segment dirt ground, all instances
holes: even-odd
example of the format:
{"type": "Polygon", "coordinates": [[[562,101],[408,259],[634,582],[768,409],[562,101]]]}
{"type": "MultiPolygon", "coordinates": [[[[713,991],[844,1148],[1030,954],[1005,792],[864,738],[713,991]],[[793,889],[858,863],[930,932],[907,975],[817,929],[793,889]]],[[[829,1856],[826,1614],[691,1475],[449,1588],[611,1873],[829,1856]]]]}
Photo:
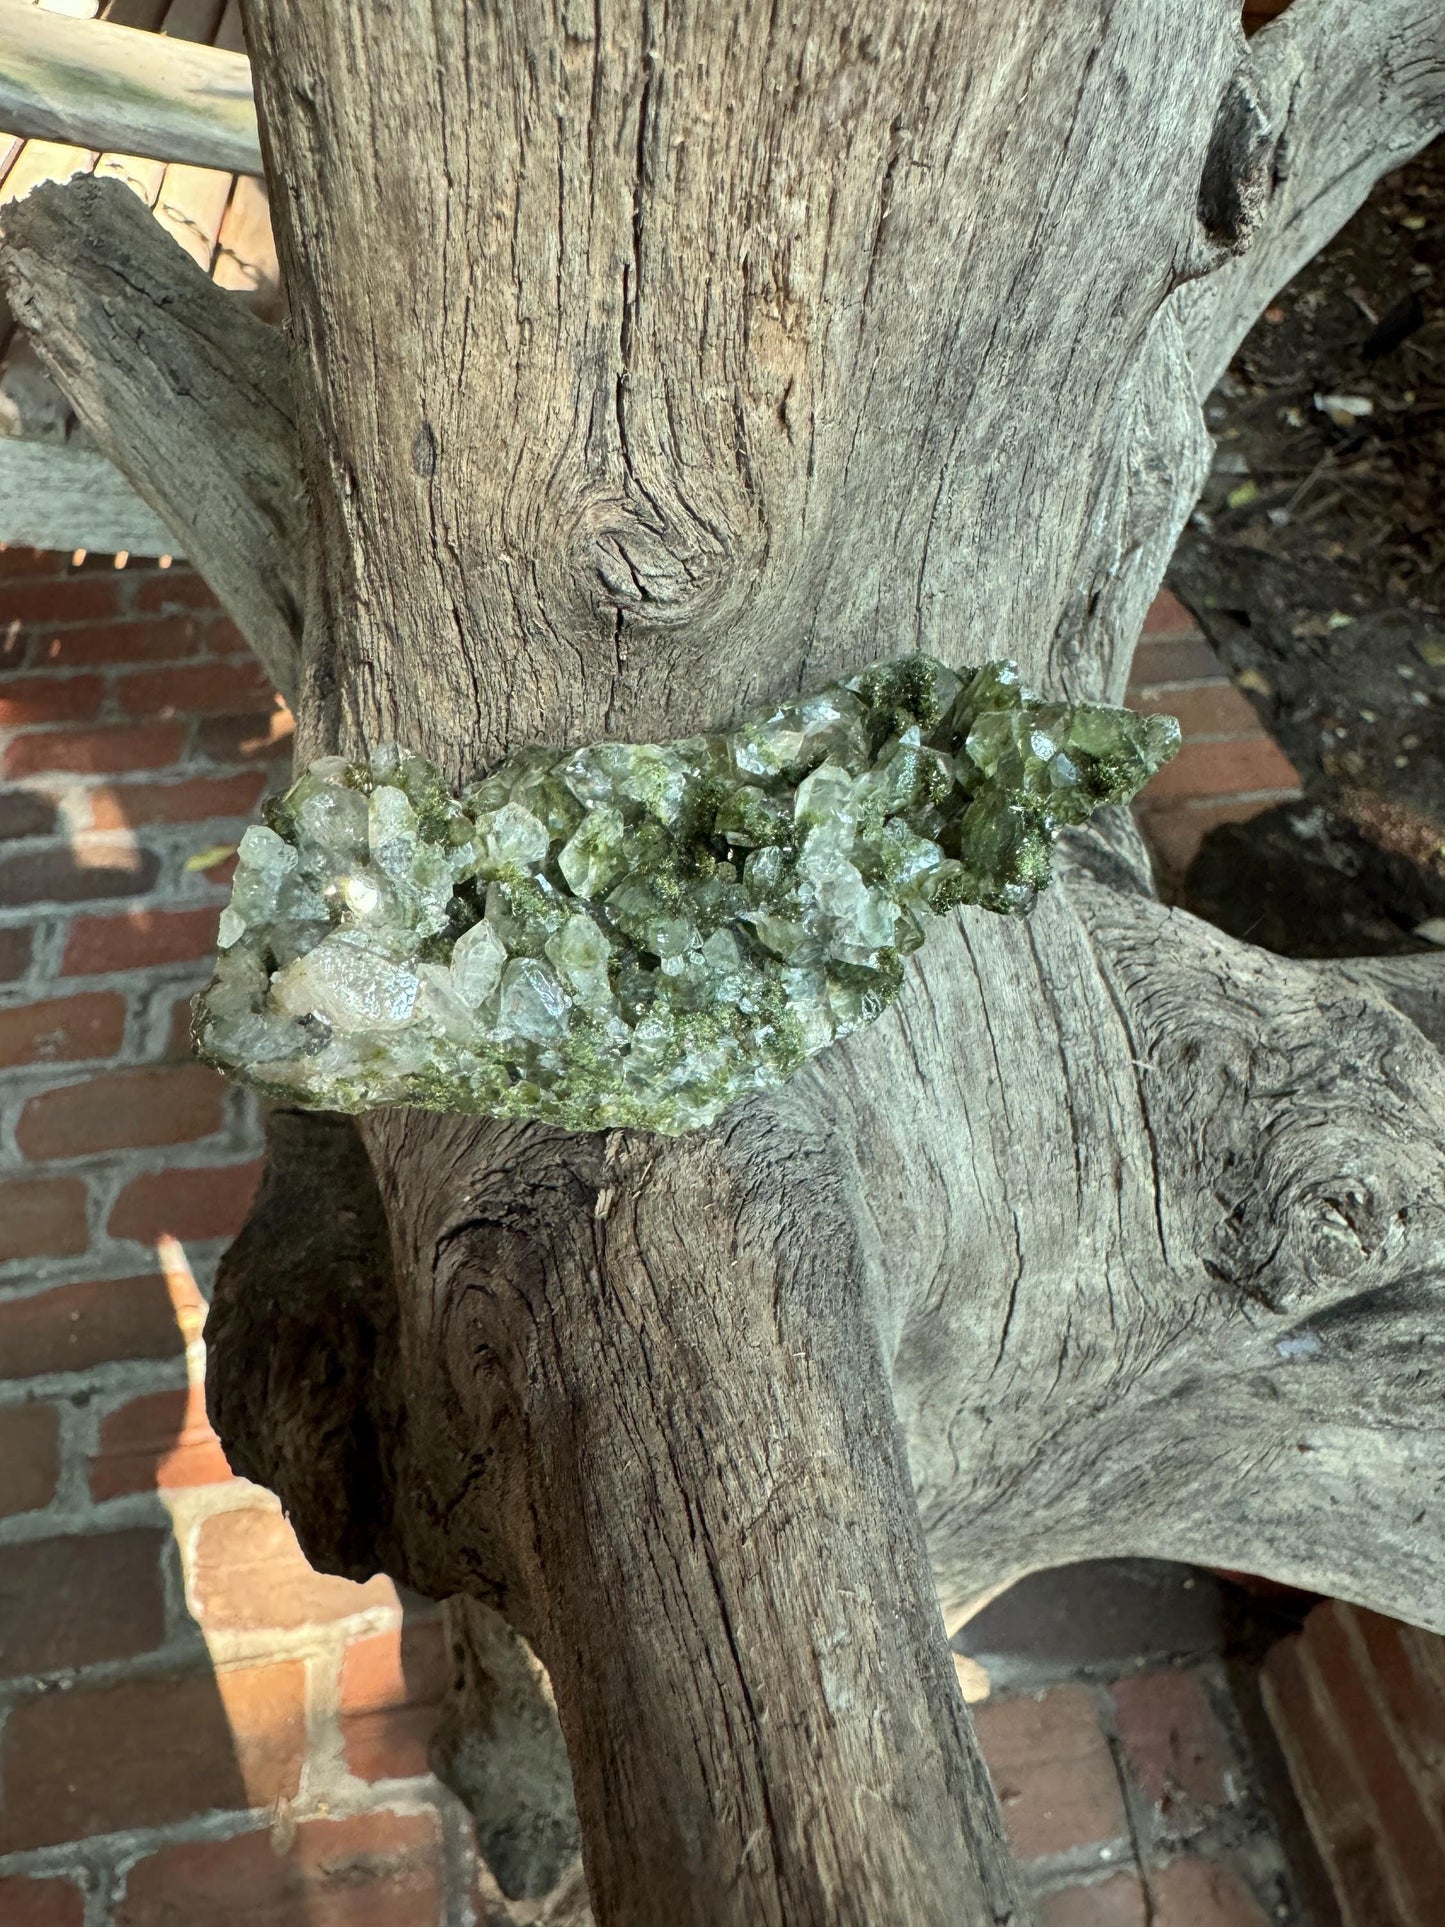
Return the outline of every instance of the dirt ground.
{"type": "Polygon", "coordinates": [[[1299,771],[1307,801],[1211,833],[1185,884],[1185,902],[1218,923],[1287,954],[1320,955],[1429,949],[1418,926],[1445,916],[1445,281],[1445,143],[1384,180],[1332,245],[1287,286],[1248,337],[1206,410],[1219,449],[1207,490],[1174,558],[1169,578],[1299,771]]]}

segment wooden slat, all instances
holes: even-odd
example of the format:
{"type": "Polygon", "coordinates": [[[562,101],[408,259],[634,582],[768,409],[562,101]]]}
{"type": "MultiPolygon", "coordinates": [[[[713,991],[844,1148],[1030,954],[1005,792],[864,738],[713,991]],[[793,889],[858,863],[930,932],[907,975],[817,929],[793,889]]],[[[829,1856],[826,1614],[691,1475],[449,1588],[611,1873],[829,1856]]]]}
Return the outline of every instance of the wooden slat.
{"type": "Polygon", "coordinates": [[[97,177],[120,179],[149,207],[153,207],[162,187],[167,170],[164,162],[126,154],[108,153],[101,156],[94,170],[97,177]]]}
{"type": "Polygon", "coordinates": [[[109,461],[92,449],[0,437],[0,542],[60,550],[82,547],[100,554],[128,553],[141,556],[178,553],[176,540],[109,461]]]}
{"type": "Polygon", "coordinates": [[[262,172],[250,67],[243,56],[164,34],[148,33],[102,21],[77,21],[13,0],[0,0],[0,124],[14,133],[248,173],[262,172]]]}
{"type": "MultiPolygon", "coordinates": [[[[177,0],[114,0],[103,10],[106,21],[149,31],[163,31],[173,37],[207,42],[212,36],[206,29],[219,27],[216,0],[204,0],[204,11],[178,11],[177,0]]],[[[149,206],[156,209],[167,183],[168,167],[164,160],[108,152],[100,158],[95,171],[98,176],[119,178],[149,206]]],[[[177,226],[168,219],[164,222],[195,258],[205,266],[214,234],[209,236],[205,253],[176,228],[195,233],[206,228],[205,206],[217,195],[200,195],[202,211],[198,222],[188,204],[195,192],[181,179],[171,184],[164,198],[174,207],[179,202],[177,226]]]]}
{"type": "Polygon", "coordinates": [[[92,171],[97,158],[96,151],[66,143],[41,139],[28,139],[25,143],[0,184],[0,204],[20,199],[44,180],[67,180],[76,174],[92,171]]]}
{"type": "Polygon", "coordinates": [[[102,12],[102,17],[110,24],[154,31],[159,28],[167,10],[169,0],[110,0],[102,12]]]}
{"type": "Polygon", "coordinates": [[[283,306],[279,269],[265,186],[253,177],[239,176],[218,236],[218,247],[212,273],[218,286],[246,294],[254,310],[265,320],[277,319],[283,306]]]}
{"type": "MultiPolygon", "coordinates": [[[[232,193],[235,174],[175,161],[166,167],[163,182],[152,206],[158,220],[205,272],[211,269],[218,233],[232,193]]],[[[224,0],[170,0],[160,30],[167,37],[209,45],[213,40],[224,12],[224,0]]]]}
{"type": "Polygon", "coordinates": [[[218,232],[231,195],[234,176],[226,172],[174,162],[166,168],[163,183],[153,209],[156,218],[206,273],[210,271],[218,232]]]}
{"type": "Polygon", "coordinates": [[[213,38],[213,44],[226,51],[242,54],[247,52],[245,41],[240,0],[227,0],[226,7],[213,38]]]}
{"type": "Polygon", "coordinates": [[[205,44],[211,43],[223,10],[224,0],[171,0],[160,29],[165,35],[205,44]]]}

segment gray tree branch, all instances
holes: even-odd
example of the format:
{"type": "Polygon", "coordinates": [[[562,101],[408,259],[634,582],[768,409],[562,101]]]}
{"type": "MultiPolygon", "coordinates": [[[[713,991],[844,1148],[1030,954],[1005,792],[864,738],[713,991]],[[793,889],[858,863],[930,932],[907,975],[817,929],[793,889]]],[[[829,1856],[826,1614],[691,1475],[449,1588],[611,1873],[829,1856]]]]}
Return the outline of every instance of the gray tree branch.
{"type": "Polygon", "coordinates": [[[1181,308],[1198,395],[1206,396],[1265,305],[1353,214],[1382,175],[1403,164],[1445,129],[1445,12],[1436,0],[1298,0],[1253,40],[1242,78],[1257,106],[1260,144],[1269,157],[1250,245],[1202,281],[1182,291],[1181,308]]]}
{"type": "Polygon", "coordinates": [[[158,225],[138,198],[119,182],[84,177],[65,184],[46,184],[0,214],[0,281],[17,318],[97,444],[177,537],[181,550],[205,576],[288,701],[296,698],[304,584],[305,516],[299,481],[293,400],[285,344],[238,300],[215,286],[158,225]]]}

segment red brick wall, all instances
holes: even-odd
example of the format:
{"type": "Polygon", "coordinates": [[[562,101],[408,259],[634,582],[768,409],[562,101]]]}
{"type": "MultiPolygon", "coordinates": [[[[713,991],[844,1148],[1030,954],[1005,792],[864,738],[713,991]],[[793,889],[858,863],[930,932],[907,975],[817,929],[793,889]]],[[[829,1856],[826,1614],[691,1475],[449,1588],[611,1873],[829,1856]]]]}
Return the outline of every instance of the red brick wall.
{"type": "Polygon", "coordinates": [[[1263,1681],[1264,1698],[1289,1762],[1292,1778],[1338,1896],[1346,1927],[1439,1927],[1445,1920],[1445,1639],[1338,1602],[1327,1602],[1310,1615],[1301,1634],[1282,1643],[1268,1656],[1263,1681]]]}
{"type": "Polygon", "coordinates": [[[1269,1927],[1277,1918],[1296,1919],[1285,1866],[1256,1789],[1256,1777],[1220,1663],[1210,1662],[1065,1683],[1034,1694],[988,1701],[973,1709],[976,1728],[1028,1886],[1035,1897],[1039,1927],[1269,1927]]]}
{"type": "Polygon", "coordinates": [[[1166,892],[1179,882],[1207,832],[1220,823],[1241,821],[1300,794],[1297,771],[1262,726],[1248,699],[1231,683],[1220,660],[1177,599],[1166,592],[1156,598],[1133,661],[1127,700],[1141,709],[1172,714],[1180,720],[1184,740],[1178,757],[1153,780],[1135,808],[1166,892]]]}
{"type": "Polygon", "coordinates": [[[188,1058],[187,999],[206,977],[233,847],[265,788],[284,779],[291,724],[200,580],[188,570],[0,552],[0,1927],[226,1927],[242,1918],[272,1927],[461,1927],[478,1879],[463,1813],[426,1772],[426,1749],[446,1664],[435,1610],[404,1611],[390,1581],[358,1586],[311,1572],[271,1497],[229,1475],[200,1394],[205,1296],[219,1251],[240,1223],[256,1179],[260,1144],[254,1103],[188,1058]]]}

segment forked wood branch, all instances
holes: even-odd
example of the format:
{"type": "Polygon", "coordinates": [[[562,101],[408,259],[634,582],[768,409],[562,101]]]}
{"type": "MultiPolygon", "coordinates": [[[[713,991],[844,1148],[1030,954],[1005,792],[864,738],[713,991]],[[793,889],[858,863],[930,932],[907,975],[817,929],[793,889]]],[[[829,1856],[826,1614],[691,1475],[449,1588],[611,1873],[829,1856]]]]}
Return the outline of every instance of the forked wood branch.
{"type": "MultiPolygon", "coordinates": [[[[283,1125],[258,1218],[229,1259],[212,1334],[215,1402],[228,1447],[283,1494],[313,1558],[498,1608],[546,1661],[572,1765],[588,1880],[602,1927],[827,1927],[889,1919],[988,1927],[1025,1918],[939,1622],[1029,1568],[1117,1551],[1273,1572],[1445,1627],[1437,1361],[1445,1267],[1445,1067],[1417,1024],[1438,1002],[1422,973],[1285,964],[1158,905],[1129,825],[1071,843],[1058,884],[1026,924],[966,913],[938,930],[890,1015],[708,1133],[670,1142],[397,1113],[283,1125]],[[304,1203],[311,1133],[336,1162],[336,1182],[304,1203]],[[355,1284],[360,1223],[390,1264],[355,1284]]],[[[1225,0],[988,0],[988,4],[606,0],[600,7],[253,0],[247,15],[294,331],[298,426],[314,553],[299,724],[305,745],[352,750],[398,735],[462,778],[521,741],[667,736],[914,645],[959,662],[1005,651],[1074,694],[1121,691],[1135,634],[1207,464],[1198,377],[1338,194],[1331,99],[1352,141],[1349,194],[1403,150],[1361,129],[1346,81],[1423,132],[1438,119],[1445,24],[1432,0],[1354,8],[1305,0],[1247,51],[1225,0]]]]}

